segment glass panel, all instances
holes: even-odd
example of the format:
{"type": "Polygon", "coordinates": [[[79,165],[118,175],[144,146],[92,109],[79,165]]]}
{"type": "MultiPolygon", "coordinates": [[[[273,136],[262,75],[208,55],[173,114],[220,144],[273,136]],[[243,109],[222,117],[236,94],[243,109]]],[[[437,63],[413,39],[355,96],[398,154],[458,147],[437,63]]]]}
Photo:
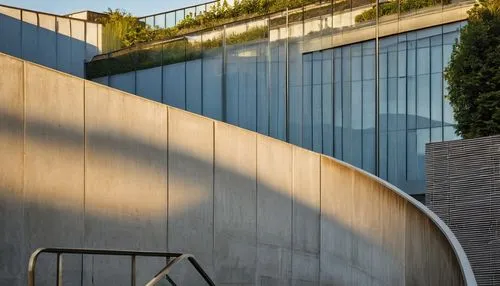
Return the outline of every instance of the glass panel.
{"type": "Polygon", "coordinates": [[[442,125],[442,116],[443,102],[442,81],[443,81],[441,73],[431,74],[431,100],[430,104],[431,108],[431,127],[438,127],[442,125]]]}
{"type": "Polygon", "coordinates": [[[408,181],[412,181],[417,180],[418,174],[418,168],[417,145],[417,134],[416,130],[412,130],[407,132],[407,167],[406,165],[407,172],[407,179],[408,181]]]}
{"type": "Polygon", "coordinates": [[[334,156],[334,139],[333,132],[334,128],[333,123],[333,85],[330,83],[324,83],[322,86],[322,139],[323,153],[330,156],[334,156]]]}
{"type": "Polygon", "coordinates": [[[204,32],[202,36],[203,44],[203,73],[202,71],[203,79],[203,85],[202,89],[203,97],[203,114],[217,120],[222,120],[224,115],[222,106],[223,102],[222,93],[222,83],[223,61],[223,49],[222,45],[223,31],[218,30],[204,32]]]}
{"type": "Polygon", "coordinates": [[[169,28],[174,27],[176,25],[175,12],[170,12],[172,13],[167,13],[166,16],[166,27],[169,28]]]}
{"type": "Polygon", "coordinates": [[[196,13],[196,15],[200,15],[204,13],[205,11],[205,5],[200,5],[195,7],[196,13]]]}
{"type": "Polygon", "coordinates": [[[429,38],[425,38],[417,41],[417,74],[419,75],[426,74],[430,73],[430,43],[429,38]]]}
{"type": "Polygon", "coordinates": [[[417,179],[420,180],[424,180],[425,178],[425,144],[430,142],[430,130],[428,129],[418,129],[417,132],[417,160],[418,164],[417,179]]]}
{"type": "Polygon", "coordinates": [[[407,88],[406,92],[407,96],[407,128],[410,129],[416,129],[416,121],[417,123],[416,110],[417,105],[416,102],[416,91],[417,87],[416,82],[416,77],[412,76],[408,77],[407,78],[407,88]]]}
{"type": "Polygon", "coordinates": [[[342,135],[343,137],[343,108],[342,85],[342,67],[341,48],[336,48],[338,49],[334,49],[334,122],[335,126],[334,133],[334,154],[336,158],[343,159],[343,145],[342,147],[343,140],[342,135]]]}
{"type": "Polygon", "coordinates": [[[362,78],[362,71],[363,73],[362,66],[362,53],[361,44],[356,44],[351,46],[351,66],[352,64],[351,71],[351,75],[352,81],[360,81],[362,78]]]}
{"type": "MultiPolygon", "coordinates": [[[[363,104],[362,111],[363,137],[362,141],[363,163],[363,169],[369,172],[375,173],[376,164],[375,157],[376,152],[375,149],[375,80],[364,80],[363,83],[363,99],[362,97],[363,104]]],[[[368,65],[366,68],[370,68],[368,65]]]]}
{"type": "Polygon", "coordinates": [[[389,78],[388,81],[387,104],[387,127],[389,131],[393,131],[397,130],[398,119],[397,116],[397,107],[398,101],[397,103],[398,89],[398,79],[396,78],[389,78]]]}
{"type": "Polygon", "coordinates": [[[322,140],[323,142],[322,133],[322,126],[323,128],[322,119],[322,85],[314,85],[312,92],[312,104],[311,108],[312,114],[312,150],[316,152],[322,152],[322,140]]]}
{"type": "Polygon", "coordinates": [[[151,17],[147,17],[146,20],[146,25],[152,28],[154,27],[154,16],[149,16],[151,17]]]}
{"type": "Polygon", "coordinates": [[[162,14],[155,16],[155,28],[159,28],[161,29],[165,28],[166,22],[165,14],[162,14]]]}
{"type": "MultiPolygon", "coordinates": [[[[258,132],[266,135],[269,134],[269,68],[268,60],[269,58],[269,47],[268,40],[258,45],[257,62],[257,128],[258,132]]],[[[291,97],[291,90],[290,92],[290,99],[291,97]]]]}
{"type": "MultiPolygon", "coordinates": [[[[363,142],[362,133],[362,113],[363,109],[362,96],[362,81],[352,81],[351,92],[351,124],[352,128],[351,133],[351,163],[360,168],[362,167],[362,140],[363,142]]],[[[354,61],[351,62],[354,63],[354,61]]]]}
{"type": "Polygon", "coordinates": [[[185,16],[184,11],[185,10],[179,10],[175,12],[176,20],[175,18],[176,22],[176,25],[183,20],[185,16]]]}
{"type": "Polygon", "coordinates": [[[185,18],[189,17],[193,18],[196,17],[197,13],[196,15],[195,7],[193,7],[191,8],[185,9],[185,18]]]}
{"type": "Polygon", "coordinates": [[[184,62],[186,59],[187,44],[185,40],[180,40],[176,41],[170,42],[164,44],[163,47],[163,65],[168,65],[177,63],[182,62],[184,62]]]}
{"type": "Polygon", "coordinates": [[[363,43],[363,59],[362,66],[363,80],[366,80],[375,79],[375,43],[374,41],[371,41],[363,43]]]}
{"type": "Polygon", "coordinates": [[[305,54],[303,58],[303,77],[304,75],[303,84],[303,94],[301,102],[302,112],[302,120],[303,124],[302,133],[302,142],[301,146],[308,149],[312,149],[312,99],[312,62],[313,54],[305,54]]]}
{"type": "Polygon", "coordinates": [[[426,128],[430,127],[430,80],[429,75],[421,75],[417,77],[417,128],[426,128]]]}
{"type": "Polygon", "coordinates": [[[193,35],[187,37],[186,56],[186,110],[197,113],[202,115],[202,85],[201,87],[202,79],[202,59],[201,61],[202,53],[202,39],[201,35],[193,35]]]}
{"type": "MultiPolygon", "coordinates": [[[[380,23],[393,21],[397,19],[400,8],[400,4],[401,0],[397,1],[380,1],[379,4],[379,21],[380,23]]],[[[372,9],[364,13],[370,16],[374,19],[376,18],[376,8],[372,8],[372,9]]]]}

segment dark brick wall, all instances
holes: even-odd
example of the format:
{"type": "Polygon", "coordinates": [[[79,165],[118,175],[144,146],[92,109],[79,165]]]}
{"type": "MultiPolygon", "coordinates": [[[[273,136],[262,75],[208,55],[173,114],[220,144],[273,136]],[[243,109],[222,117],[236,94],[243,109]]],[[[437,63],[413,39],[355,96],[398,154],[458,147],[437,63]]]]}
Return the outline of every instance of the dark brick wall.
{"type": "Polygon", "coordinates": [[[472,266],[479,285],[500,285],[500,136],[493,136],[467,140],[461,140],[426,144],[426,205],[445,221],[455,234],[465,250],[472,266]]]}

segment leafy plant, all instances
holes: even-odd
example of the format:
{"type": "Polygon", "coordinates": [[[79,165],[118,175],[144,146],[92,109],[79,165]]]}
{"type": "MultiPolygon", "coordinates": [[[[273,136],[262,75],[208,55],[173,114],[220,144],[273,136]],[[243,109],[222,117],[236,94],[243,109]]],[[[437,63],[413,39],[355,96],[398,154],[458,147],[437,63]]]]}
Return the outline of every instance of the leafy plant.
{"type": "Polygon", "coordinates": [[[445,71],[445,77],[449,84],[449,99],[454,112],[454,117],[457,123],[456,134],[466,138],[472,138],[500,134],[500,2],[496,0],[480,0],[480,4],[476,4],[469,14],[468,24],[462,30],[460,36],[460,42],[455,44],[449,65],[445,71]]]}
{"type": "Polygon", "coordinates": [[[129,13],[123,10],[115,9],[117,10],[108,9],[105,16],[98,19],[98,22],[104,25],[103,32],[103,50],[106,51],[116,50],[125,47],[131,46],[138,43],[150,41],[156,38],[153,36],[155,35],[154,31],[149,27],[143,23],[139,21],[129,13]]]}
{"type": "MultiPolygon", "coordinates": [[[[450,4],[452,0],[398,0],[394,1],[395,0],[379,4],[379,17],[398,13],[398,9],[402,13],[410,12],[416,10],[424,8],[443,4],[444,5],[450,4]]],[[[376,18],[376,11],[377,7],[373,6],[372,8],[367,10],[360,14],[355,17],[355,22],[358,23],[375,20],[376,18]]]]}

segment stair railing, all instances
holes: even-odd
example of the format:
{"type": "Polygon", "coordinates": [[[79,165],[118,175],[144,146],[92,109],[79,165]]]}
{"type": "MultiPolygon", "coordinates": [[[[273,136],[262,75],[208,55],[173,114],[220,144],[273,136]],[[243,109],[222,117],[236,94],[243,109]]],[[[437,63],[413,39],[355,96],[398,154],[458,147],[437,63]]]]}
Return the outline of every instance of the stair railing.
{"type": "Polygon", "coordinates": [[[176,285],[174,281],[168,275],[173,266],[187,259],[200,275],[207,284],[211,286],[215,286],[215,284],[197,261],[193,255],[180,253],[158,252],[133,251],[119,250],[87,249],[58,248],[38,248],[30,257],[28,268],[28,286],[35,286],[35,275],[37,260],[41,253],[49,253],[56,254],[57,258],[57,267],[56,286],[62,286],[63,278],[62,272],[63,270],[63,254],[70,254],[116,256],[127,256],[131,257],[131,285],[136,286],[136,257],[163,257],[169,260],[166,266],[157,273],[149,282],[144,285],[149,286],[154,286],[165,277],[172,285],[176,285]]]}

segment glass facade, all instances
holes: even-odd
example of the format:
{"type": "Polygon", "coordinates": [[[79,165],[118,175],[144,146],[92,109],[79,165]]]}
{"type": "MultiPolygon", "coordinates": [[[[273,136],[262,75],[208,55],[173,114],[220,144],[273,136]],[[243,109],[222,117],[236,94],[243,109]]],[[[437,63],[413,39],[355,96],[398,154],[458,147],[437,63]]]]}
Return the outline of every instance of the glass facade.
{"type": "MultiPolygon", "coordinates": [[[[383,178],[411,194],[425,193],[424,150],[427,142],[455,139],[452,110],[446,100],[446,83],[443,78],[443,72],[464,21],[379,38],[377,47],[375,21],[359,21],[358,16],[372,7],[373,1],[352,1],[349,7],[336,7],[333,1],[320,5],[326,14],[311,14],[312,9],[298,9],[190,34],[182,39],[163,43],[156,47],[157,51],[148,55],[148,63],[157,62],[151,66],[109,73],[105,76],[94,73],[93,80],[154,100],[277,138],[345,161],[383,178]],[[338,46],[339,38],[345,39],[354,34],[363,34],[368,40],[338,46]]],[[[144,62],[142,54],[130,58],[144,62]]],[[[405,13],[401,18],[411,17],[411,13],[405,13]]],[[[112,60],[122,60],[118,55],[112,60]]],[[[115,67],[106,66],[108,71],[115,67]]]]}

